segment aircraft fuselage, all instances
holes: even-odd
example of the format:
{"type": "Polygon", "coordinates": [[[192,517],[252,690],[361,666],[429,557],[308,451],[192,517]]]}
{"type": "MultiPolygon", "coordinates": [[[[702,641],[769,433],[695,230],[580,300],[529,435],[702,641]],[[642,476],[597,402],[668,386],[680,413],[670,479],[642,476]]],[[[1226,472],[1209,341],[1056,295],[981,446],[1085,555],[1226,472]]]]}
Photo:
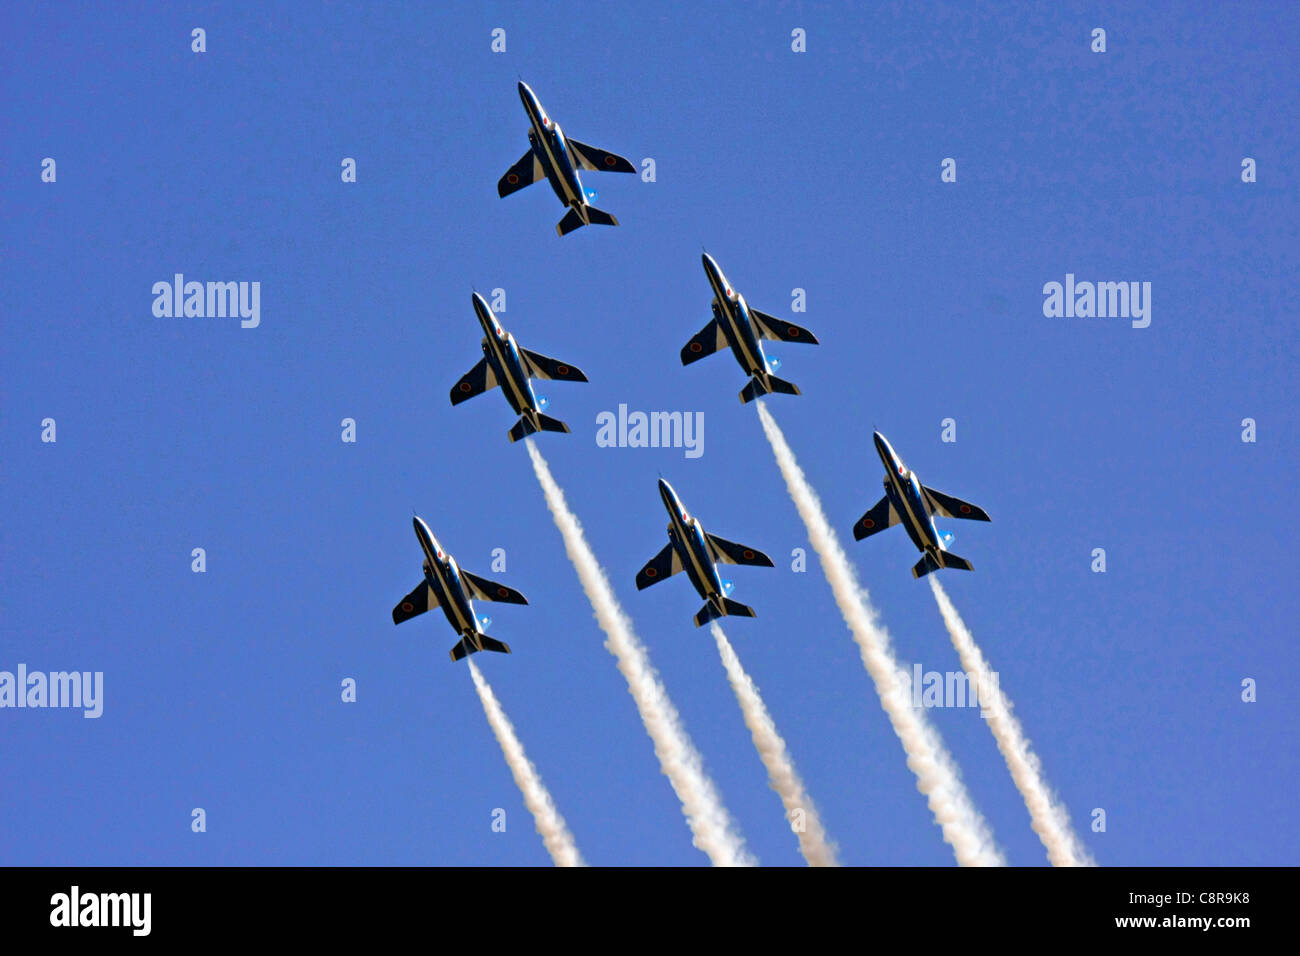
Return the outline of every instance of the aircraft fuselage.
{"type": "Polygon", "coordinates": [[[501,327],[485,299],[477,293],[473,293],[473,301],[476,313],[484,332],[482,350],[514,412],[519,415],[538,414],[541,410],[514,336],[501,327]]]}
{"type": "Polygon", "coordinates": [[[882,434],[877,431],[874,435],[875,445],[886,471],[884,482],[885,492],[913,543],[919,550],[933,554],[941,550],[940,538],[921,489],[921,485],[914,473],[904,465],[882,434]]]}
{"type": "Polygon", "coordinates": [[[567,206],[586,205],[586,197],[571,150],[561,128],[546,113],[533,91],[522,80],[519,84],[519,92],[531,124],[528,136],[530,145],[541,164],[548,181],[558,198],[567,206]]]}
{"type": "Polygon", "coordinates": [[[768,371],[767,360],[745,299],[728,281],[715,260],[705,252],[702,257],[705,271],[714,293],[714,314],[740,367],[748,375],[766,375],[768,371]]]}
{"type": "Polygon", "coordinates": [[[667,533],[687,575],[698,594],[721,610],[723,586],[702,527],[699,521],[688,513],[673,489],[667,482],[661,479],[659,485],[661,496],[670,519],[667,533]]]}
{"type": "Polygon", "coordinates": [[[436,596],[447,620],[456,632],[477,645],[477,641],[474,637],[478,632],[477,621],[472,604],[466,593],[457,563],[453,557],[442,549],[425,522],[417,516],[413,520],[415,531],[425,555],[424,570],[425,580],[436,596]]]}

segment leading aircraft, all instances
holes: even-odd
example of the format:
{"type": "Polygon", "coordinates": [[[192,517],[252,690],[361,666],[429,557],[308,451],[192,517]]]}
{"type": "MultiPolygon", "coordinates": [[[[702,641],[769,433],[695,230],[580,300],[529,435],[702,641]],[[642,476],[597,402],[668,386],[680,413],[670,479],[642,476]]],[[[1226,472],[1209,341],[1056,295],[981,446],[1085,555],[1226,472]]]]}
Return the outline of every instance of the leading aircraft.
{"type": "Polygon", "coordinates": [[[635,167],[625,158],[566,137],[559,125],[548,116],[533,91],[521,80],[518,85],[518,91],[531,124],[528,136],[530,147],[523,157],[506,172],[498,183],[499,196],[504,197],[546,178],[557,196],[570,209],[555,229],[561,237],[587,224],[619,225],[614,216],[590,205],[577,169],[636,173],[635,167]]]}
{"type": "Polygon", "coordinates": [[[454,558],[442,549],[425,522],[416,515],[413,520],[415,532],[425,556],[423,564],[424,580],[393,609],[392,616],[395,626],[436,607],[442,607],[447,620],[462,638],[450,651],[451,660],[456,661],[482,650],[511,653],[508,645],[489,636],[480,630],[471,599],[521,604],[529,603],[520,592],[460,569],[454,558]]]}
{"type": "Polygon", "coordinates": [[[589,380],[577,367],[519,347],[513,336],[502,328],[484,297],[475,291],[472,296],[474,309],[484,333],[482,344],[483,358],[452,387],[449,398],[454,406],[499,385],[514,412],[522,417],[508,432],[511,442],[540,431],[569,432],[569,427],[563,422],[540,413],[543,404],[533,391],[530,378],[582,382],[589,380]]]}
{"type": "Polygon", "coordinates": [[[731,564],[773,567],[773,561],[764,553],[705,532],[698,519],[689,514],[669,483],[661,478],[659,484],[661,497],[670,517],[667,533],[670,541],[636,576],[637,589],[642,590],[683,570],[706,603],[694,618],[697,627],[722,616],[731,615],[756,617],[751,607],[729,599],[730,584],[721,580],[715,565],[718,561],[731,564]]]}
{"type": "Polygon", "coordinates": [[[923,557],[912,569],[913,576],[919,578],[941,568],[973,570],[969,561],[946,550],[953,537],[950,533],[939,533],[935,526],[933,515],[991,522],[986,512],[977,506],[921,485],[914,472],[905,466],[882,434],[876,430],[873,441],[886,471],[884,480],[885,496],[854,525],[854,538],[861,540],[896,524],[902,524],[915,545],[923,552],[923,557]]]}
{"type": "Polygon", "coordinates": [[[765,357],[760,339],[818,344],[817,338],[807,329],[749,307],[745,299],[729,282],[714,259],[706,251],[702,257],[703,266],[713,291],[712,311],[714,318],[680,350],[682,365],[688,365],[729,345],[741,369],[752,378],[739,395],[743,404],[759,396],[774,392],[797,395],[801,393],[797,386],[771,374],[778,364],[765,357]]]}

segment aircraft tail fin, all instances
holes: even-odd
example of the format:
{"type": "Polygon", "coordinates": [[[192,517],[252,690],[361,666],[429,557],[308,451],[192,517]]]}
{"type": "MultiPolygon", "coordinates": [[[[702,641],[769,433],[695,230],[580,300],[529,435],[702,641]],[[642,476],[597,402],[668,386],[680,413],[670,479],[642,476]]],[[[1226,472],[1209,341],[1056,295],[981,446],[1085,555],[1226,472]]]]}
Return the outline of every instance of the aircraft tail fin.
{"type": "Polygon", "coordinates": [[[503,653],[512,653],[509,645],[480,632],[474,636],[481,646],[475,647],[468,638],[464,638],[451,650],[450,654],[452,661],[459,661],[468,655],[481,650],[503,653]]]}
{"type": "Polygon", "coordinates": [[[941,568],[956,569],[969,571],[973,569],[969,561],[953,553],[940,550],[936,561],[935,556],[928,552],[923,557],[912,569],[913,576],[918,579],[941,568]]]}
{"type": "Polygon", "coordinates": [[[559,235],[563,236],[585,225],[596,224],[618,226],[617,220],[613,215],[588,204],[572,207],[556,227],[559,235]]]}
{"type": "Polygon", "coordinates": [[[754,376],[741,392],[740,396],[742,403],[748,403],[758,397],[771,393],[777,393],[797,395],[801,394],[799,388],[794,384],[769,373],[754,376]]]}
{"type": "Polygon", "coordinates": [[[617,219],[612,215],[593,206],[587,205],[585,209],[588,224],[597,224],[613,226],[618,226],[617,219]]]}
{"type": "Polygon", "coordinates": [[[721,613],[711,602],[707,602],[695,616],[694,620],[697,628],[724,615],[734,616],[757,617],[752,607],[748,606],[727,598],[722,598],[724,609],[721,613]]]}
{"type": "Polygon", "coordinates": [[[537,432],[542,431],[569,433],[570,429],[565,423],[557,419],[538,413],[533,421],[533,416],[524,416],[510,429],[509,434],[510,441],[514,442],[537,432]]]}
{"type": "Polygon", "coordinates": [[[577,208],[571,208],[557,225],[557,232],[561,237],[587,224],[587,222],[579,212],[577,208]]]}

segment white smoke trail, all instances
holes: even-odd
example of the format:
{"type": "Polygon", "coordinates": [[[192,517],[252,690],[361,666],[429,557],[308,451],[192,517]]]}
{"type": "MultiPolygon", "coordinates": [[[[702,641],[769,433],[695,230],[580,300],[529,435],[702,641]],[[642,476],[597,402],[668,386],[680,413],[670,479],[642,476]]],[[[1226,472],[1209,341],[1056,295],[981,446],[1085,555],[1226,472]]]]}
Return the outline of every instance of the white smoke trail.
{"type": "Polygon", "coordinates": [[[721,628],[714,622],[711,627],[725,670],[740,705],[745,722],[751,733],[752,739],[769,776],[770,786],[780,797],[799,842],[800,850],[810,866],[838,866],[834,847],[828,840],[814,805],[809,797],[788,753],[785,742],[778,732],[756,686],[746,672],[721,628]]]}
{"type": "Polygon", "coordinates": [[[888,717],[907,754],[907,762],[935,818],[960,865],[1006,865],[987,825],[972,803],[940,736],[923,713],[912,708],[907,676],[894,657],[888,633],[876,619],[876,614],[825,516],[817,496],[808,483],[782,433],[762,402],[757,403],[759,417],[791,496],[808,531],[811,544],[817,552],[839,609],[850,629],[888,717]]]}
{"type": "Polygon", "coordinates": [[[586,541],[579,521],[568,506],[544,459],[531,440],[525,440],[533,466],[549,508],[599,625],[607,636],[605,646],[615,658],[653,744],[663,773],[667,776],[682,805],[683,813],[693,836],[693,843],[717,866],[755,866],[712,782],[704,772],[701,758],[685,730],[675,708],[615,596],[607,578],[586,541]]]}
{"type": "Polygon", "coordinates": [[[1048,851],[1049,861],[1055,866],[1085,866],[1096,865],[1079,842],[1070,824],[1067,811],[1058,802],[1044,781],[1038,757],[1033,753],[1018,721],[1012,713],[1012,705],[998,684],[988,663],[939,582],[931,575],[930,584],[946,626],[964,669],[975,676],[982,708],[991,731],[1030,813],[1033,828],[1048,851]]]}
{"type": "Polygon", "coordinates": [[[586,866],[576,847],[574,840],[535,767],[528,758],[513,726],[501,707],[491,688],[473,661],[469,660],[469,669],[489,723],[501,747],[508,765],[527,806],[534,818],[536,827],[556,866],[586,866]]]}

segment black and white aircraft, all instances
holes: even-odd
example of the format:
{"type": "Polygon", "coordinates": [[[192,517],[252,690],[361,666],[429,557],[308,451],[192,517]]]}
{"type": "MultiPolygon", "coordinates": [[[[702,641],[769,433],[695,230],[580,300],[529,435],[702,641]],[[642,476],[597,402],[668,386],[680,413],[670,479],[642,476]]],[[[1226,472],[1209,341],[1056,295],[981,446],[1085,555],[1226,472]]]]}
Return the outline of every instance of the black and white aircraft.
{"type": "Polygon", "coordinates": [[[636,576],[637,589],[642,590],[683,570],[706,604],[694,617],[696,627],[725,615],[756,617],[751,607],[729,599],[732,584],[721,580],[715,565],[718,561],[731,564],[773,567],[773,561],[764,553],[705,532],[698,519],[688,513],[667,481],[659,479],[660,495],[671,519],[667,529],[669,542],[636,576]]]}
{"type": "Polygon", "coordinates": [[[948,551],[946,546],[954,539],[950,533],[940,533],[934,525],[934,515],[950,518],[991,521],[987,513],[979,507],[920,484],[913,471],[906,467],[882,434],[877,431],[874,435],[874,443],[886,471],[884,480],[885,496],[854,524],[854,539],[861,540],[900,522],[924,557],[912,568],[913,576],[919,578],[941,568],[972,570],[971,562],[948,551]]]}
{"type": "Polygon", "coordinates": [[[766,357],[759,339],[818,344],[817,338],[807,329],[749,307],[745,299],[728,281],[716,262],[707,252],[701,258],[714,295],[712,305],[713,319],[681,349],[681,364],[688,365],[729,345],[741,369],[752,378],[739,395],[743,404],[759,396],[774,392],[798,395],[800,391],[797,386],[771,374],[780,364],[766,357]]]}
{"type": "Polygon", "coordinates": [[[481,650],[512,653],[508,645],[489,636],[480,630],[480,620],[476,618],[471,599],[521,604],[528,604],[524,596],[516,590],[461,570],[453,557],[442,549],[425,522],[418,516],[412,518],[415,532],[425,556],[423,564],[424,580],[392,610],[393,624],[399,624],[436,607],[441,607],[447,620],[462,639],[450,651],[451,660],[456,661],[481,650]]]}
{"type": "Polygon", "coordinates": [[[508,431],[511,442],[540,431],[570,432],[565,422],[541,414],[546,401],[538,399],[529,380],[535,378],[566,381],[588,382],[586,375],[577,367],[519,347],[513,336],[502,328],[487,302],[478,292],[473,294],[473,306],[484,332],[482,347],[484,357],[452,387],[450,395],[452,406],[456,405],[499,385],[514,412],[523,417],[508,431]]]}
{"type": "Polygon", "coordinates": [[[556,227],[560,237],[587,224],[619,225],[614,216],[590,205],[577,169],[633,173],[637,170],[627,159],[566,137],[560,127],[547,114],[531,89],[520,80],[518,90],[531,125],[528,135],[530,149],[498,182],[499,196],[504,197],[546,178],[558,197],[570,210],[556,227]]]}

